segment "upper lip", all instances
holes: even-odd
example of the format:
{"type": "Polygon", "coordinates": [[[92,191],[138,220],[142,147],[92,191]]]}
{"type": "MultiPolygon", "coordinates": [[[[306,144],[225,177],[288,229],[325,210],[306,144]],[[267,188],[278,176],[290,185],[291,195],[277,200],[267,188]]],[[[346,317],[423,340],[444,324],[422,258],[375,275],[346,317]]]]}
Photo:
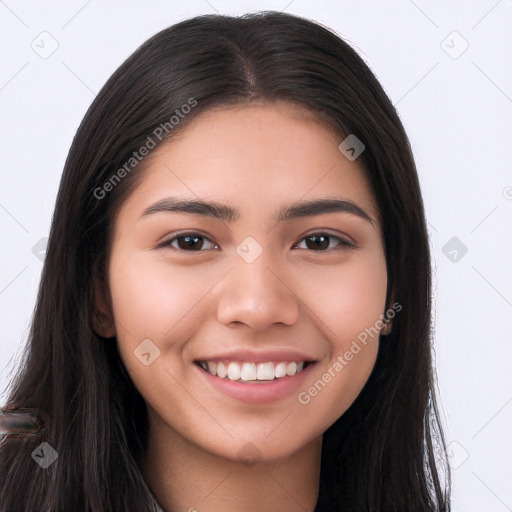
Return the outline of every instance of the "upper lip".
{"type": "Polygon", "coordinates": [[[264,362],[297,362],[301,361],[308,362],[312,362],[316,361],[315,358],[296,350],[291,349],[279,350],[262,350],[258,351],[237,349],[225,353],[206,356],[195,359],[195,362],[206,361],[237,361],[261,363],[264,362]]]}

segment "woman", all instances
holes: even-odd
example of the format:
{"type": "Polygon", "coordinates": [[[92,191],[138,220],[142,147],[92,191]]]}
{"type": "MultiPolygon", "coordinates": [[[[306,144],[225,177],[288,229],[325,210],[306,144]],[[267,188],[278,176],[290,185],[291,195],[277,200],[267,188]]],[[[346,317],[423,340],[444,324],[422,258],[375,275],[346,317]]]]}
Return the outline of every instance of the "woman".
{"type": "Polygon", "coordinates": [[[418,178],[407,136],[392,104],[363,60],[341,39],[322,26],[291,15],[269,12],[236,17],[202,16],[178,23],[147,40],[112,76],[91,105],[72,143],[59,190],[26,358],[13,384],[4,411],[36,410],[45,426],[37,435],[6,436],[1,445],[2,510],[188,511],[449,511],[449,478],[434,392],[430,339],[431,293],[429,247],[418,178]]]}

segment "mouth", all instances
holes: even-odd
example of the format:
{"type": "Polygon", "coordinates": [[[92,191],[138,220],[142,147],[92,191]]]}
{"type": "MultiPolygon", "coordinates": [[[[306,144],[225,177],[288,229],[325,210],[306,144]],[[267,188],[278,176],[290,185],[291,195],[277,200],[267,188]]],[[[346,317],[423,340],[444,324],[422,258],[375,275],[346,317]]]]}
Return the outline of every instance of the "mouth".
{"type": "Polygon", "coordinates": [[[285,379],[299,374],[305,370],[308,366],[314,363],[313,361],[268,361],[264,362],[240,361],[195,361],[195,364],[211,375],[218,378],[230,381],[244,383],[258,383],[275,381],[285,379]]]}
{"type": "Polygon", "coordinates": [[[320,362],[320,358],[291,347],[285,347],[281,346],[256,350],[238,348],[215,354],[204,354],[193,360],[193,366],[198,372],[199,381],[212,391],[216,397],[228,397],[247,404],[260,404],[264,406],[284,400],[291,400],[306,384],[320,362]]]}
{"type": "Polygon", "coordinates": [[[279,401],[292,399],[305,385],[316,365],[316,361],[304,360],[254,361],[228,360],[219,359],[215,360],[203,360],[193,361],[205,384],[213,389],[217,393],[247,404],[271,404],[279,401]]]}

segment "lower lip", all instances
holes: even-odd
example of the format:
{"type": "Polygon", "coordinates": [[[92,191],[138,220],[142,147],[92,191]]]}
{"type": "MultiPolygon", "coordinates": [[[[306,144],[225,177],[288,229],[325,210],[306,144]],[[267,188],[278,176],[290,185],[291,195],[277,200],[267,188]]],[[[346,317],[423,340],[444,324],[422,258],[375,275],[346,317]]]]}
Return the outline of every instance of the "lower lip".
{"type": "Polygon", "coordinates": [[[246,403],[271,403],[290,395],[298,390],[311,372],[315,364],[311,362],[304,370],[293,376],[289,376],[269,381],[252,381],[244,382],[232,381],[227,378],[220,378],[209,373],[201,367],[195,365],[199,372],[207,382],[220,392],[226,395],[246,403]]]}

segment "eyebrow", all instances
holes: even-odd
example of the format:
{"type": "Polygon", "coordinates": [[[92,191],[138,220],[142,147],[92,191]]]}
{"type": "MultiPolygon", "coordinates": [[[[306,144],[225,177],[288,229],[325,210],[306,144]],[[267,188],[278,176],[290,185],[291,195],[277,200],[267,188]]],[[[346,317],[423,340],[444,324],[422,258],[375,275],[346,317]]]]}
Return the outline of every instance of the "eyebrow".
{"type": "MultiPolygon", "coordinates": [[[[280,209],[275,219],[276,223],[284,221],[330,213],[349,213],[357,216],[375,226],[375,220],[361,207],[350,201],[334,198],[321,198],[319,199],[294,202],[284,206],[280,209]]],[[[159,201],[145,209],[140,218],[159,212],[182,212],[201,216],[214,218],[222,221],[233,222],[240,218],[240,211],[236,208],[213,201],[193,200],[188,200],[170,197],[159,201]]]]}

